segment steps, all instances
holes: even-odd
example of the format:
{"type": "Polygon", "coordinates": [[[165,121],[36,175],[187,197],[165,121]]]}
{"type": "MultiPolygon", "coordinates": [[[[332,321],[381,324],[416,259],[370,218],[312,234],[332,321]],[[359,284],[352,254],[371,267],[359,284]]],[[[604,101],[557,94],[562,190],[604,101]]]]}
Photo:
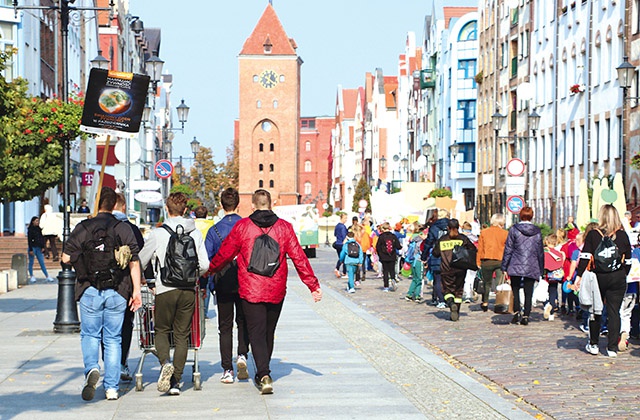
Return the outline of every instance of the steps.
{"type": "MultiPolygon", "coordinates": [[[[2,236],[0,239],[0,271],[10,269],[13,255],[16,254],[24,254],[27,258],[28,263],[28,242],[26,237],[6,236],[2,236]]],[[[50,259],[45,259],[45,265],[48,271],[51,276],[56,276],[61,269],[60,263],[59,261],[55,262],[50,259]]],[[[62,245],[60,241],[56,239],[59,258],[61,255],[62,245]]],[[[34,262],[34,270],[41,270],[36,258],[34,262]]]]}

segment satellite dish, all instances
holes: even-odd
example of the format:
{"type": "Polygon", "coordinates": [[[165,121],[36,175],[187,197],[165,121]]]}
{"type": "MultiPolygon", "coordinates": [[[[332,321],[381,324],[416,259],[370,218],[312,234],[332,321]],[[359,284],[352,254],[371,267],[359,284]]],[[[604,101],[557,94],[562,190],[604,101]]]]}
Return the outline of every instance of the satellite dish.
{"type": "Polygon", "coordinates": [[[528,101],[533,99],[535,94],[535,89],[531,83],[527,82],[522,82],[524,83],[519,84],[517,88],[517,94],[519,99],[522,100],[528,101]]]}

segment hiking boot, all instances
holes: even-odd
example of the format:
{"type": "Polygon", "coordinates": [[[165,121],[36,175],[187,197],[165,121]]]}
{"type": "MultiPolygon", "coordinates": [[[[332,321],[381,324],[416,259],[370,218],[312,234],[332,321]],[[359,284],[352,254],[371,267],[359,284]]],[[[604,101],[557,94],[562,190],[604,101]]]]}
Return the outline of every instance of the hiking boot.
{"type": "Polygon", "coordinates": [[[454,302],[450,305],[450,312],[451,310],[450,317],[451,321],[458,321],[459,317],[459,304],[458,304],[454,302]]]}
{"type": "Polygon", "coordinates": [[[174,370],[173,364],[167,362],[162,366],[157,384],[157,390],[164,393],[170,390],[171,384],[171,380],[174,370]]]}
{"type": "Polygon", "coordinates": [[[247,369],[247,365],[246,356],[244,355],[238,355],[237,360],[237,378],[240,380],[245,380],[249,378],[248,372],[247,369]]]}
{"type": "Polygon", "coordinates": [[[230,384],[234,383],[234,378],[233,371],[231,370],[225,370],[223,373],[223,374],[220,379],[220,382],[223,383],[230,384]]]}
{"type": "Polygon", "coordinates": [[[547,303],[544,307],[543,318],[548,320],[552,310],[552,305],[549,303],[547,303]]]}
{"type": "Polygon", "coordinates": [[[523,316],[521,320],[520,321],[520,325],[526,326],[527,324],[528,326],[529,321],[529,317],[527,316],[523,316]]]}
{"type": "Polygon", "coordinates": [[[82,392],[82,400],[89,401],[93,399],[95,395],[96,386],[98,381],[100,377],[100,372],[98,368],[94,368],[89,371],[86,377],[82,392]]]}
{"type": "Polygon", "coordinates": [[[599,351],[598,345],[594,344],[587,343],[585,350],[589,353],[593,355],[598,355],[599,351]]]}
{"type": "Polygon", "coordinates": [[[259,383],[259,386],[261,394],[272,394],[273,392],[272,378],[268,375],[264,375],[261,379],[259,383]]]}
{"type": "Polygon", "coordinates": [[[105,396],[107,400],[116,400],[119,398],[118,391],[115,389],[107,389],[105,392],[105,396]]]}

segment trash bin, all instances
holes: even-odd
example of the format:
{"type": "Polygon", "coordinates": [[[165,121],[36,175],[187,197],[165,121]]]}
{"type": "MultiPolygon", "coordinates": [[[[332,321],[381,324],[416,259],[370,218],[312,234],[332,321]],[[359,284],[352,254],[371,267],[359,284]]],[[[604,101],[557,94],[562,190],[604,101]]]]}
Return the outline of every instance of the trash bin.
{"type": "Polygon", "coordinates": [[[18,281],[18,285],[26,285],[28,281],[27,258],[27,254],[14,254],[12,257],[11,268],[17,271],[18,281]]]}

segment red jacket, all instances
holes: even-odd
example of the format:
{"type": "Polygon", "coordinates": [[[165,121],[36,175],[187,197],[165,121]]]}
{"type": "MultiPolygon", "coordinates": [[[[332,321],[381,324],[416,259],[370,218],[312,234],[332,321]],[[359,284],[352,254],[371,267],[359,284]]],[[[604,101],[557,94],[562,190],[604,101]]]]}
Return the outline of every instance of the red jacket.
{"type": "Polygon", "coordinates": [[[300,278],[313,293],[320,288],[319,283],[290,223],[277,217],[270,211],[258,210],[248,218],[244,218],[236,223],[229,234],[225,239],[216,255],[212,259],[210,265],[210,271],[215,272],[226,265],[237,256],[238,270],[239,294],[241,298],[252,303],[281,303],[285,297],[288,272],[287,255],[291,258],[300,278]],[[278,243],[280,247],[280,266],[272,278],[248,272],[247,268],[250,260],[254,242],[259,235],[268,231],[270,226],[274,227],[268,232],[278,243]],[[258,221],[264,228],[259,227],[253,220],[258,221]]]}

